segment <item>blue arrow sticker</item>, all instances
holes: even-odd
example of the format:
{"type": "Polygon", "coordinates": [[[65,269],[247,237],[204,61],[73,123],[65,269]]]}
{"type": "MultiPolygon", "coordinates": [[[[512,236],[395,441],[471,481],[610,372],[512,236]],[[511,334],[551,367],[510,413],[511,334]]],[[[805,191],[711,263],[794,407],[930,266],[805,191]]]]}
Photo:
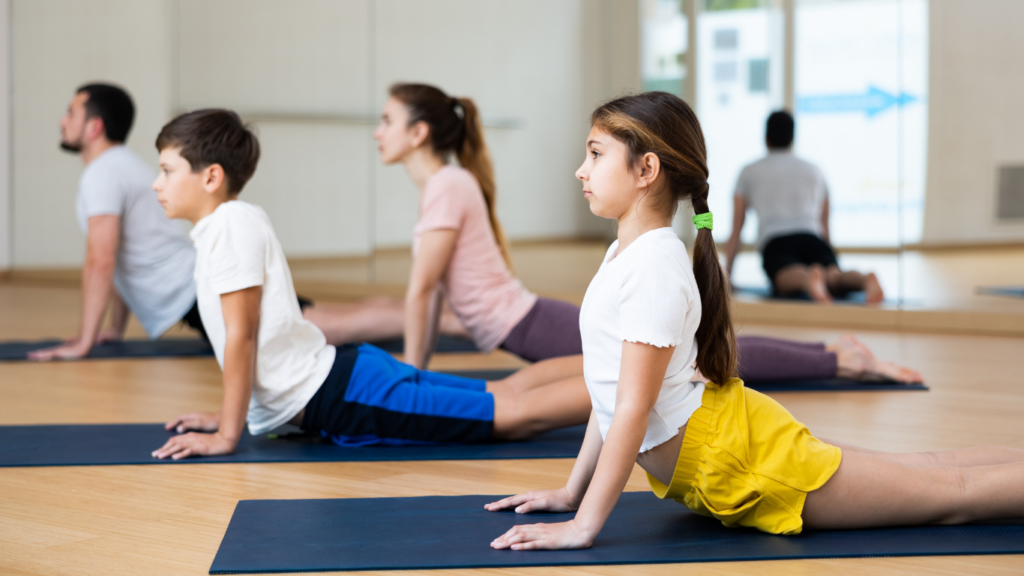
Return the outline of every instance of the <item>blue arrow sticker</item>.
{"type": "Polygon", "coordinates": [[[797,99],[797,111],[803,113],[838,113],[863,112],[870,118],[893,106],[901,106],[917,101],[916,97],[905,93],[895,96],[871,85],[865,94],[832,95],[820,96],[802,96],[797,99]]]}

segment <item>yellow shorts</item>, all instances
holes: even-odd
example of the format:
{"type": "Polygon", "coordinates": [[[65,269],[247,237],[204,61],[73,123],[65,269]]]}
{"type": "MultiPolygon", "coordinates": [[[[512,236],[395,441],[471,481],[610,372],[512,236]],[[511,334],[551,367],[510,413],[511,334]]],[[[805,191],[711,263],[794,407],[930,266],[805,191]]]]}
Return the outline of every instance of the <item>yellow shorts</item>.
{"type": "Polygon", "coordinates": [[[674,474],[669,487],[648,475],[650,484],[658,498],[672,498],[699,514],[717,519],[727,526],[745,526],[776,534],[793,535],[801,532],[803,524],[801,515],[807,493],[821,487],[836,472],[841,460],[841,450],[817,439],[781,405],[761,393],[745,388],[741,380],[734,378],[724,385],[708,384],[703,394],[702,405],[691,417],[688,422],[674,474]]]}

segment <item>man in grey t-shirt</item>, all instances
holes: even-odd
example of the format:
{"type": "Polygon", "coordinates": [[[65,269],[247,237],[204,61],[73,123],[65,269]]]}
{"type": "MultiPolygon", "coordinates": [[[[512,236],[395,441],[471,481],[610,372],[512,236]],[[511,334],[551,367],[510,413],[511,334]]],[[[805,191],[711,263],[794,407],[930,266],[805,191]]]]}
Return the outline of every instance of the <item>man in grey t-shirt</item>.
{"type": "Polygon", "coordinates": [[[748,207],[752,208],[758,216],[757,248],[762,254],[764,268],[777,295],[806,294],[817,302],[830,303],[833,297],[863,290],[869,303],[879,303],[885,297],[875,274],[840,270],[834,253],[829,243],[829,207],[828,190],[822,173],[816,166],[793,155],[791,148],[794,135],[794,118],[786,111],[777,111],[767,120],[766,143],[769,150],[767,157],[745,167],[738,177],[734,197],[734,221],[731,236],[726,247],[727,270],[731,273],[733,263],[740,246],[740,237],[748,207]]]}
{"type": "Polygon", "coordinates": [[[82,314],[79,334],[60,346],[30,353],[30,358],[37,360],[67,359],[87,356],[96,343],[122,339],[130,312],[134,312],[150,337],[155,339],[190,314],[197,300],[193,277],[196,252],[179,226],[167,218],[151,187],[156,175],[140,158],[124,146],[134,118],[134,106],[129,95],[121,88],[104,84],[89,84],[79,88],[61,122],[63,149],[80,154],[86,167],[80,179],[76,208],[79,224],[87,239],[87,251],[82,280],[82,314]],[[100,330],[108,304],[112,307],[112,326],[100,330]]]}

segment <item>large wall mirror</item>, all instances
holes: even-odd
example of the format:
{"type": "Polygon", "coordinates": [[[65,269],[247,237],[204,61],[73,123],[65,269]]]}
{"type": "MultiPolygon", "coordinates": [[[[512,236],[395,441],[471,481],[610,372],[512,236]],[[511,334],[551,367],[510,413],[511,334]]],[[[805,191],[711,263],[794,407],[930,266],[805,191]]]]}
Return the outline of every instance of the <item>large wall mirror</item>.
{"type": "MultiPolygon", "coordinates": [[[[129,145],[155,166],[154,135],[177,112],[211,106],[233,107],[259,128],[264,157],[244,196],[266,209],[290,258],[295,281],[316,295],[347,300],[374,294],[400,296],[409,274],[412,233],[419,207],[417,190],[401,166],[381,166],[372,135],[392,82],[426,82],[478,102],[496,172],[499,215],[513,243],[517,274],[536,292],[579,300],[614,230],[589,212],[573,174],[582,159],[589,112],[597,102],[627,92],[661,89],[681,96],[697,110],[707,137],[716,241],[725,243],[732,231],[732,195],[741,168],[765,155],[765,119],[773,110],[790,109],[796,118],[795,154],[820,167],[830,190],[830,240],[843,267],[877,273],[886,294],[884,309],[1024,311],[1024,300],[995,297],[985,289],[1024,283],[1018,271],[1024,268],[1024,173],[1016,95],[1022,88],[1013,58],[1014,31],[997,26],[998,8],[946,0],[528,0],[513,2],[378,0],[102,0],[89,8],[58,0],[12,1],[12,188],[11,257],[15,269],[79,266],[83,245],[69,201],[82,166],[57,150],[51,133],[74,86],[97,78],[123,83],[136,96],[140,114],[129,145]],[[105,43],[79,41],[99,30],[105,43]]],[[[734,271],[735,284],[757,301],[770,286],[753,247],[758,222],[749,214],[734,271]]],[[[675,221],[679,236],[692,241],[693,227],[685,209],[675,221]]]]}

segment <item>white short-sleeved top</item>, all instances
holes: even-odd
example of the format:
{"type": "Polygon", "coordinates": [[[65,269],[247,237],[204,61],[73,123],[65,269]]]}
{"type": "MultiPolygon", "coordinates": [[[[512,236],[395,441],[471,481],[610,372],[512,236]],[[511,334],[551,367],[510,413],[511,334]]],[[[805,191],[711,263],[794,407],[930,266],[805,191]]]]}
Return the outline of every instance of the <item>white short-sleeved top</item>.
{"type": "Polygon", "coordinates": [[[334,361],[336,349],[326,343],[325,335],[314,325],[302,317],[285,256],[267,215],[261,208],[245,202],[236,200],[223,203],[211,214],[199,221],[190,233],[197,250],[195,277],[199,313],[219,364],[223,369],[226,334],[220,295],[256,286],[262,286],[255,375],[247,419],[250,432],[255,435],[264,433],[289,421],[303,409],[328,376],[334,361]]]}
{"type": "Polygon", "coordinates": [[[650,231],[642,235],[617,255],[618,240],[610,247],[600,268],[587,290],[581,309],[580,322],[584,359],[584,375],[602,436],[606,438],[614,413],[624,342],[644,343],[660,347],[674,346],[675,350],[669,363],[640,451],[644,452],[671,439],[701,405],[704,383],[692,381],[697,351],[695,335],[701,316],[700,297],[686,248],[670,227],[650,231]]]}
{"type": "Polygon", "coordinates": [[[80,179],[76,208],[78,223],[83,233],[88,235],[88,220],[94,216],[113,215],[121,218],[121,231],[114,280],[115,287],[127,306],[137,317],[149,336],[154,340],[183,318],[196,302],[195,288],[192,278],[195,260],[195,252],[181,227],[167,217],[151,187],[155,177],[151,168],[129,149],[119,145],[107,149],[87,166],[80,179]]]}
{"type": "Polygon", "coordinates": [[[788,150],[773,150],[766,157],[743,168],[738,178],[734,194],[745,199],[757,215],[758,227],[757,249],[762,250],[771,239],[781,236],[800,233],[807,233],[822,236],[823,232],[821,217],[824,203],[828,195],[828,189],[823,174],[818,167],[797,157],[788,150]]]}

